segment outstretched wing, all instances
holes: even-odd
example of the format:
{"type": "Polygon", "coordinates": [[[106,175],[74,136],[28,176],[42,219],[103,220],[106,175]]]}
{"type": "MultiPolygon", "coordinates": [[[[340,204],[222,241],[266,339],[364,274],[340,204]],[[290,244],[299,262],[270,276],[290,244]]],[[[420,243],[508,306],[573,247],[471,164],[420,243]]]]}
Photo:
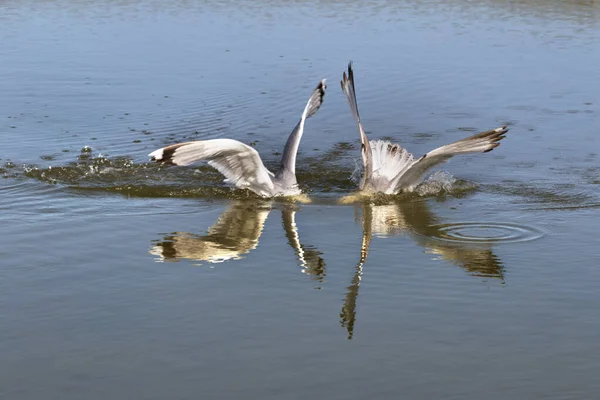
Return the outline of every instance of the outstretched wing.
{"type": "Polygon", "coordinates": [[[299,144],[303,134],[305,121],[316,113],[322,104],[326,88],[326,80],[322,79],[312,93],[306,105],[301,118],[289,137],[284,148],[280,169],[276,174],[278,178],[283,179],[285,174],[291,174],[295,182],[295,170],[296,158],[299,146],[299,144]]]}
{"type": "Polygon", "coordinates": [[[447,161],[447,160],[455,155],[480,152],[489,152],[500,145],[499,141],[503,139],[508,131],[507,126],[502,126],[498,128],[480,133],[435,149],[422,156],[409,168],[398,175],[393,183],[394,191],[397,192],[402,189],[409,190],[413,190],[421,181],[426,172],[432,168],[447,161]]]}
{"type": "Polygon", "coordinates": [[[249,146],[233,139],[212,139],[214,140],[196,141],[177,144],[156,150],[148,155],[154,160],[175,165],[189,165],[196,162],[205,161],[220,172],[232,183],[241,188],[246,188],[262,196],[273,196],[274,186],[271,178],[273,174],[265,167],[257,151],[249,146]]]}
{"type": "Polygon", "coordinates": [[[361,184],[361,191],[368,184],[371,178],[373,170],[371,155],[371,150],[369,142],[360,120],[356,98],[354,80],[352,66],[352,61],[348,65],[348,73],[344,72],[341,82],[341,87],[347,99],[354,117],[357,123],[361,142],[361,154],[363,162],[364,174],[361,184]]]}

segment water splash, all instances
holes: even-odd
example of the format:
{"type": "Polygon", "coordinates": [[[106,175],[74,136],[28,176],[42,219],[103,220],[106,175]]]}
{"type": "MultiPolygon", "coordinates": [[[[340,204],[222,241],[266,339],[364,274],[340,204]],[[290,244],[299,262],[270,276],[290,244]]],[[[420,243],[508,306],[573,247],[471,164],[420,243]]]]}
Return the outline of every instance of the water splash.
{"type": "Polygon", "coordinates": [[[469,182],[457,180],[453,175],[446,171],[437,171],[429,177],[416,188],[415,193],[422,197],[433,196],[452,192],[456,190],[459,191],[464,191],[474,189],[476,185],[469,182]]]}
{"type": "MultiPolygon", "coordinates": [[[[54,185],[62,185],[72,190],[113,192],[136,197],[164,197],[254,199],[259,197],[250,191],[237,189],[224,183],[224,178],[219,172],[205,164],[187,167],[172,167],[150,162],[137,164],[130,156],[108,157],[96,152],[90,146],[83,146],[75,160],[61,165],[50,165],[44,166],[29,164],[20,166],[13,162],[5,162],[0,171],[7,178],[23,177],[54,185]]],[[[297,177],[303,192],[311,194],[318,194],[326,197],[330,194],[338,198],[340,194],[356,191],[362,168],[360,162],[355,162],[353,170],[346,165],[346,159],[354,147],[347,143],[340,143],[320,157],[307,157],[298,161],[297,177]]],[[[387,203],[401,198],[438,196],[448,194],[459,196],[474,189],[475,185],[455,178],[444,170],[432,175],[421,184],[414,193],[391,196],[378,194],[369,196],[369,200],[378,203],[387,203]]],[[[266,167],[272,169],[279,166],[273,162],[266,162],[266,167]]],[[[365,197],[362,193],[354,201],[361,201],[365,197]]]]}

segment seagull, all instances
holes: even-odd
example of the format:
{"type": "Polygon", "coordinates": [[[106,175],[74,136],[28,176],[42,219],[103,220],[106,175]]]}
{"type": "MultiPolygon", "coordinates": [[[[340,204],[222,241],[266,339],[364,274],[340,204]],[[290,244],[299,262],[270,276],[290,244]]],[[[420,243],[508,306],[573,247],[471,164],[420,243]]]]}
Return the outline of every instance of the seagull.
{"type": "Polygon", "coordinates": [[[454,155],[481,152],[488,152],[500,145],[499,141],[503,139],[508,131],[506,126],[483,132],[437,148],[416,159],[405,149],[399,145],[383,140],[369,141],[363,128],[359,115],[356,98],[352,62],[348,66],[348,73],[344,72],[341,82],[342,90],[346,96],[353,115],[357,123],[361,142],[361,153],[364,169],[362,178],[360,182],[360,190],[364,192],[394,194],[404,191],[412,192],[422,180],[427,171],[436,166],[445,162],[454,155]]]}
{"type": "Polygon", "coordinates": [[[248,145],[233,139],[217,139],[187,142],[172,145],[156,150],[149,154],[152,160],[173,165],[189,165],[199,161],[206,161],[226,177],[226,182],[231,183],[240,188],[249,190],[264,198],[283,196],[301,196],[301,191],[297,183],[295,171],[296,157],[300,141],[303,134],[305,121],[316,113],[322,104],[326,88],[325,80],[321,80],[310,97],[305,107],[300,120],[290,135],[285,146],[278,171],[274,174],[265,167],[258,152],[248,145]]]}

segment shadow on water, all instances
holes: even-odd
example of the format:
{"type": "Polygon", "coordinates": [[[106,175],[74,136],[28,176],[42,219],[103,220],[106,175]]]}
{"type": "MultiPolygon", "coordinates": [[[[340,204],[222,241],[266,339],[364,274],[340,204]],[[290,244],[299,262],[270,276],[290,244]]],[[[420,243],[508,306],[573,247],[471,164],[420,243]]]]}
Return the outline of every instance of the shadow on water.
{"type": "MultiPolygon", "coordinates": [[[[236,200],[231,203],[222,213],[205,235],[199,235],[183,232],[175,232],[167,234],[161,239],[154,242],[150,252],[157,257],[156,261],[176,262],[184,259],[194,261],[216,263],[239,259],[257,247],[267,218],[274,208],[273,202],[267,201],[260,203],[236,200]]],[[[313,246],[304,244],[301,242],[295,218],[297,209],[294,205],[283,204],[281,210],[282,225],[289,245],[294,251],[302,271],[318,282],[322,282],[326,274],[325,262],[321,256],[322,253],[313,246]]]]}

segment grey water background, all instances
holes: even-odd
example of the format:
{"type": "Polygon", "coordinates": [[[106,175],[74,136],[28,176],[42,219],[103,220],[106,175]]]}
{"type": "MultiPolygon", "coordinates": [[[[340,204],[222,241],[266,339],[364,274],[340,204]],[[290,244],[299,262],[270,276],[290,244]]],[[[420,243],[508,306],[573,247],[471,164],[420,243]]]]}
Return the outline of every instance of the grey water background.
{"type": "Polygon", "coordinates": [[[201,398],[476,398],[579,399],[600,397],[599,241],[600,207],[599,125],[600,6],[595,1],[335,1],[306,2],[294,1],[25,1],[0,3],[0,397],[8,399],[201,398]],[[313,87],[325,77],[330,85],[321,111],[307,123],[299,157],[299,180],[314,201],[310,205],[262,201],[223,185],[222,178],[208,167],[166,168],[148,163],[147,154],[160,146],[186,140],[228,137],[255,145],[268,166],[273,166],[313,87]],[[512,128],[500,147],[489,153],[454,158],[419,194],[381,202],[340,205],[335,201],[357,189],[351,178],[358,158],[358,133],[337,82],[349,59],[354,59],[359,107],[370,138],[387,137],[419,155],[442,144],[507,123],[512,128]]]}

